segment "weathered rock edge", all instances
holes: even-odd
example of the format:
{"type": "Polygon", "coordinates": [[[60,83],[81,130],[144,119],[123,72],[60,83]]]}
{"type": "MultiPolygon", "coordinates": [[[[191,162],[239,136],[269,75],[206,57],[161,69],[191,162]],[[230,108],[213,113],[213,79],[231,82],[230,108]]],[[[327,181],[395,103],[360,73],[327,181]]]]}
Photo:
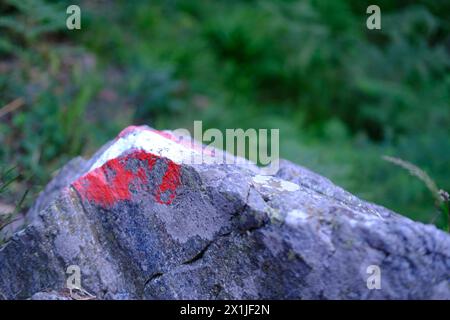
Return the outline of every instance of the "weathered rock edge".
{"type": "Polygon", "coordinates": [[[38,293],[58,291],[65,287],[68,265],[79,265],[82,273],[82,287],[101,299],[420,299],[450,299],[450,236],[432,226],[414,222],[379,206],[362,201],[317,174],[287,161],[281,161],[278,173],[272,178],[251,164],[235,165],[206,164],[200,165],[180,165],[180,157],[195,151],[177,143],[169,132],[158,132],[146,127],[130,127],[101,149],[89,161],[78,157],[67,164],[41,194],[27,215],[28,226],[16,234],[0,250],[0,299],[44,298],[49,295],[38,293]],[[367,268],[371,264],[381,268],[381,290],[367,289],[367,268]]]}

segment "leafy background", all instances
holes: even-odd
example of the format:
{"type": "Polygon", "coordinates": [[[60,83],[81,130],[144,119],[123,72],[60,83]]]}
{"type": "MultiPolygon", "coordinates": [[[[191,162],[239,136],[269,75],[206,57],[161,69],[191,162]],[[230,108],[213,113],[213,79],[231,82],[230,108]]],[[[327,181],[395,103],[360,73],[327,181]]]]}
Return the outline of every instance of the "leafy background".
{"type": "Polygon", "coordinates": [[[381,159],[382,155],[395,156],[414,163],[431,175],[442,189],[450,190],[450,2],[445,0],[399,1],[376,1],[382,12],[382,30],[366,29],[366,8],[372,2],[357,0],[254,1],[248,0],[88,1],[2,0],[0,4],[0,108],[14,102],[14,109],[0,116],[0,167],[14,168],[18,176],[0,196],[0,201],[9,204],[20,201],[25,190],[32,191],[25,202],[26,206],[60,166],[76,155],[89,155],[129,124],[147,124],[159,129],[190,128],[194,120],[203,120],[204,127],[229,128],[280,128],[281,156],[319,172],[362,198],[382,204],[411,218],[444,228],[447,223],[445,216],[436,214],[432,196],[421,182],[381,159]],[[66,27],[66,7],[78,3],[82,12],[82,31],[69,31],[66,27]]]}

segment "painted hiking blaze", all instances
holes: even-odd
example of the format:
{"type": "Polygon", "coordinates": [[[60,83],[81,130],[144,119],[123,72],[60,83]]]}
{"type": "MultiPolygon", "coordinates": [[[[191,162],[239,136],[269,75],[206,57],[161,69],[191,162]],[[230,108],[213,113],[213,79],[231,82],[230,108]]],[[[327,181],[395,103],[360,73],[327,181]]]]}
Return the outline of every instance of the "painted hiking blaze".
{"type": "MultiPolygon", "coordinates": [[[[131,200],[132,195],[130,189],[141,191],[143,187],[149,187],[148,174],[152,171],[157,159],[161,158],[143,150],[137,150],[132,152],[110,160],[100,167],[93,170],[73,183],[73,186],[78,192],[83,199],[104,207],[110,207],[122,200],[131,200]],[[137,169],[127,168],[127,163],[132,163],[129,161],[138,160],[142,165],[137,169]]],[[[176,190],[180,184],[180,166],[168,159],[168,163],[167,168],[161,183],[155,190],[155,200],[159,203],[168,205],[172,202],[176,194],[176,190]]]]}
{"type": "Polygon", "coordinates": [[[169,204],[172,202],[176,194],[176,190],[180,184],[180,177],[181,173],[180,166],[171,161],[168,164],[167,169],[163,177],[162,183],[158,187],[156,195],[156,201],[160,203],[169,204]],[[168,195],[168,199],[166,201],[162,200],[162,194],[168,195]]]}

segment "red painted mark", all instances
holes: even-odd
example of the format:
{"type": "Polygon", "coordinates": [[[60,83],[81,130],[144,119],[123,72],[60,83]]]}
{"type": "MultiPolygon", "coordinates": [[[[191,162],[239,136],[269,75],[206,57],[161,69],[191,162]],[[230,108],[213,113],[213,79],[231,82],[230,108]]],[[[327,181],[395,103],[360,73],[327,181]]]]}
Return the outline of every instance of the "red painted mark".
{"type": "MultiPolygon", "coordinates": [[[[78,191],[82,198],[104,207],[110,207],[122,200],[130,200],[132,195],[129,187],[133,187],[140,192],[148,183],[148,178],[145,166],[146,164],[148,173],[152,170],[156,161],[159,157],[153,154],[140,150],[135,150],[130,153],[108,161],[102,166],[93,170],[73,183],[73,187],[78,191]],[[142,163],[136,172],[126,168],[126,163],[133,159],[137,160],[142,163]]],[[[155,200],[160,203],[168,205],[172,202],[176,194],[176,190],[180,184],[180,166],[169,160],[168,166],[161,183],[156,190],[155,200]],[[161,201],[161,192],[171,191],[167,201],[161,201]]]]}
{"type": "Polygon", "coordinates": [[[157,191],[156,197],[156,201],[160,203],[169,204],[172,202],[175,197],[177,188],[180,184],[180,166],[173,162],[169,162],[167,170],[163,178],[162,182],[157,191]],[[164,201],[161,198],[161,193],[169,192],[167,201],[164,201]]]}

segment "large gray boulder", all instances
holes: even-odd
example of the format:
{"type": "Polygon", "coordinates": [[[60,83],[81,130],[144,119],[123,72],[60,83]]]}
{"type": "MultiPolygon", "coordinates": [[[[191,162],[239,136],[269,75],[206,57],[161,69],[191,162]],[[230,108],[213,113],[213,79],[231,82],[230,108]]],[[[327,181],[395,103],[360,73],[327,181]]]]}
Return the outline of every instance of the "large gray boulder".
{"type": "Polygon", "coordinates": [[[27,226],[11,238],[0,250],[0,298],[13,299],[48,296],[47,292],[60,292],[66,287],[67,268],[74,265],[80,268],[82,289],[100,299],[415,299],[450,299],[450,236],[432,226],[415,222],[374,204],[365,202],[336,186],[325,178],[287,161],[281,161],[277,175],[267,176],[263,170],[243,161],[235,165],[207,163],[187,164],[180,160],[198,153],[198,146],[191,148],[177,141],[170,132],[157,132],[147,127],[130,127],[101,149],[89,160],[77,158],[64,167],[42,193],[27,215],[27,226]],[[371,286],[374,275],[367,272],[380,270],[379,288],[371,286]]]}

